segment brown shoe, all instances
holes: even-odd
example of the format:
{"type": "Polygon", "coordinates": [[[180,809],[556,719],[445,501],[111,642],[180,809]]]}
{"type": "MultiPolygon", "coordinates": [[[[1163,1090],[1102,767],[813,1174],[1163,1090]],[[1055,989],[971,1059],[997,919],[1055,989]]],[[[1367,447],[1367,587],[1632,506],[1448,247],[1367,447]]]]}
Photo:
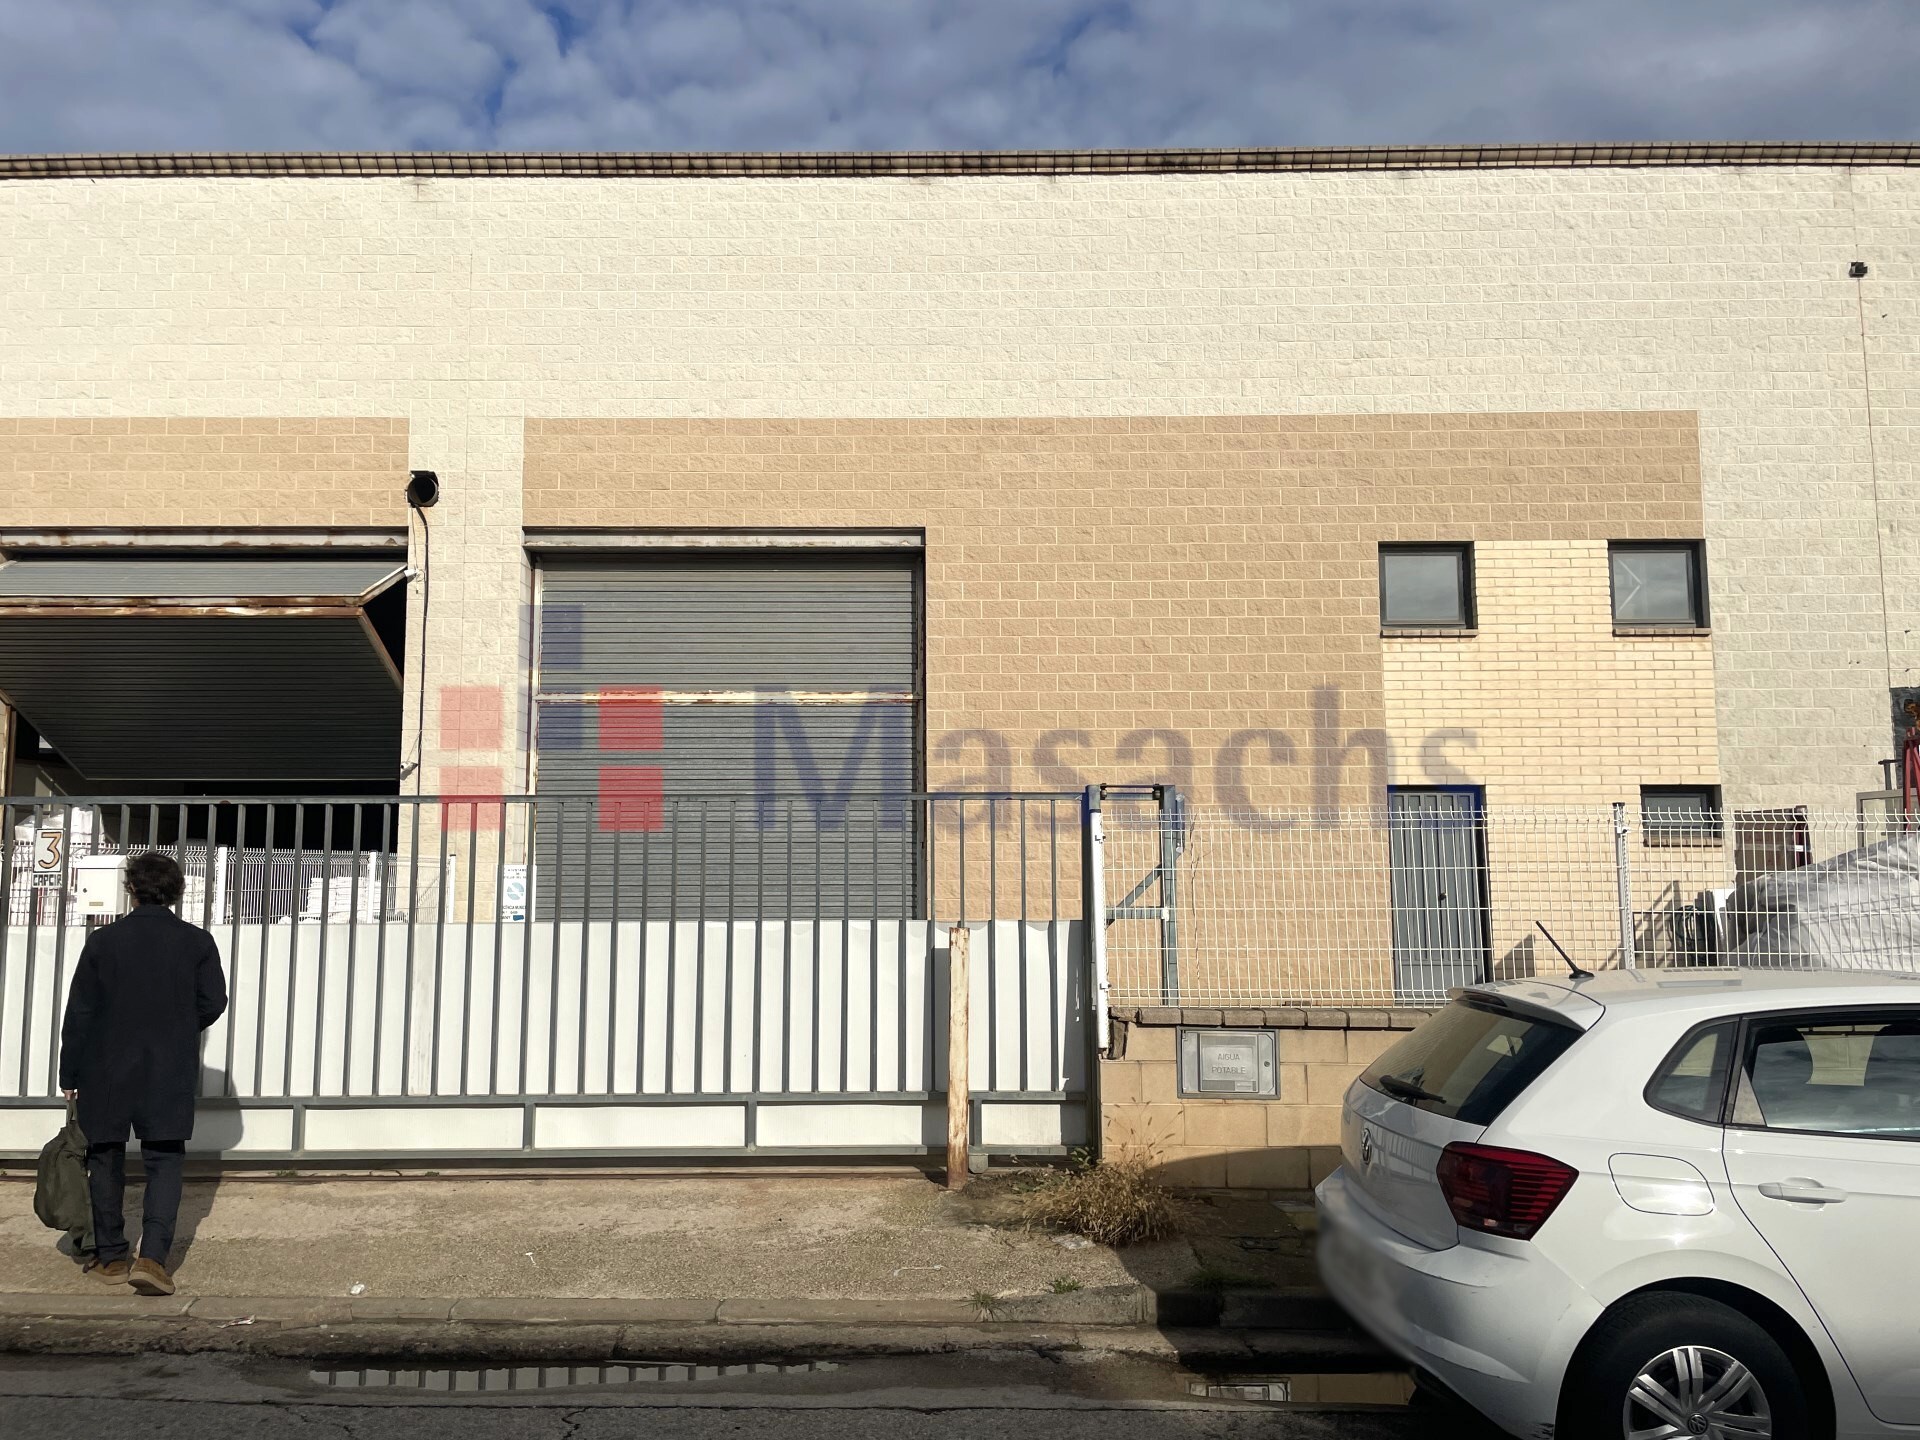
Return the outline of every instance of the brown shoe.
{"type": "Polygon", "coordinates": [[[163,1266],[151,1259],[141,1258],[132,1267],[128,1282],[137,1293],[149,1296],[169,1296],[175,1293],[175,1286],[171,1276],[163,1266]]]}
{"type": "Polygon", "coordinates": [[[124,1284],[129,1282],[132,1266],[126,1258],[110,1262],[90,1261],[85,1268],[84,1273],[104,1283],[113,1284],[124,1284]]]}

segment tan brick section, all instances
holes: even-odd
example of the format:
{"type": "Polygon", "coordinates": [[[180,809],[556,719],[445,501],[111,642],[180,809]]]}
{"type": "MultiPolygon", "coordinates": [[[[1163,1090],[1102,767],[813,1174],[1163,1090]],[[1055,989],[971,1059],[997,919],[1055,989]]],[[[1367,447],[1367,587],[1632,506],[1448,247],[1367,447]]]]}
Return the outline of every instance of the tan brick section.
{"type": "Polygon", "coordinates": [[[1376,779],[1351,734],[1386,724],[1377,597],[1377,544],[1384,540],[1462,539],[1499,543],[1604,542],[1609,538],[1698,537],[1701,525],[1698,436],[1690,413],[849,420],[527,420],[524,515],[528,526],[785,527],[912,527],[925,529],[929,759],[932,784],[1069,788],[1083,777],[1176,780],[1203,803],[1226,801],[1215,757],[1237,730],[1281,730],[1294,742],[1294,763],[1268,763],[1265,748],[1248,749],[1247,796],[1257,804],[1314,801],[1316,757],[1350,804],[1372,800],[1376,779]],[[1009,741],[1003,762],[979,730],[1009,741]]]}
{"type": "Polygon", "coordinates": [[[0,418],[0,525],[37,528],[88,526],[397,526],[405,523],[404,487],[408,461],[408,421],[394,418],[0,418]]]}
{"type": "Polygon", "coordinates": [[[1341,1099],[1354,1078],[1403,1034],[1411,1018],[1394,1011],[1394,1029],[1283,1028],[1278,1031],[1280,1098],[1273,1100],[1181,1098],[1178,1088],[1176,1027],[1160,1025],[1126,1025],[1124,1056],[1100,1065],[1103,1154],[1110,1156],[1138,1155],[1151,1160],[1167,1181],[1184,1186],[1298,1190],[1317,1183],[1339,1164],[1341,1099]]]}

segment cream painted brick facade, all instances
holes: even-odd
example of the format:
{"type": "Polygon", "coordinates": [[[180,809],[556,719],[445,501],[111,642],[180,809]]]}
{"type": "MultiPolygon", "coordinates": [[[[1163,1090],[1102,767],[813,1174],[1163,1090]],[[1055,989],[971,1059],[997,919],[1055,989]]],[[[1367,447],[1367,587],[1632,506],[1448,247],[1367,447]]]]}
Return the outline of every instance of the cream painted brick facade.
{"type": "MultiPolygon", "coordinates": [[[[1706,635],[1617,634],[1612,620],[1608,546],[1604,541],[1486,542],[1474,547],[1477,633],[1443,638],[1384,637],[1385,708],[1403,785],[1482,785],[1488,810],[1501,818],[1486,834],[1489,944],[1498,967],[1528,974],[1536,960],[1535,917],[1552,914],[1557,939],[1590,961],[1618,956],[1613,856],[1598,810],[1619,801],[1635,807],[1642,785],[1719,785],[1712,646],[1706,635]],[[1583,826],[1549,815],[1530,825],[1526,812],[1532,806],[1591,807],[1595,820],[1583,826]]],[[[1732,877],[1703,871],[1706,851],[1646,849],[1635,833],[1633,849],[1644,886],[1663,876],[1691,894],[1732,877]]]]}
{"type": "MultiPolygon", "coordinates": [[[[1845,807],[1889,749],[1886,690],[1920,671],[1912,534],[1920,511],[1920,305],[1915,286],[1920,179],[1911,169],[1723,168],[972,179],[375,179],[11,181],[0,187],[1,417],[381,417],[406,423],[410,464],[440,471],[448,498],[433,515],[437,596],[427,661],[439,682],[515,685],[524,671],[521,441],[526,417],[925,417],[1437,414],[1656,411],[1696,413],[1712,578],[1719,765],[1730,803],[1845,807]],[[1873,266],[1860,286],[1845,277],[1854,258],[1873,266]]],[[[510,781],[519,749],[428,757],[428,785],[445,765],[499,765],[510,781]]],[[[648,524],[646,505],[609,521],[648,524]]]]}

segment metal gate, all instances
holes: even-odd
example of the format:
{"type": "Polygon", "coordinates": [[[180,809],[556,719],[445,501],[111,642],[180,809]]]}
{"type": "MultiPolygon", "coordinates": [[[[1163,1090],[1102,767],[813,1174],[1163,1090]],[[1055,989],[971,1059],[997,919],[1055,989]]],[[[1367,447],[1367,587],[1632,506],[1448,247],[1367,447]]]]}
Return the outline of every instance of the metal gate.
{"type": "Polygon", "coordinates": [[[80,915],[91,857],[157,848],[178,855],[191,880],[182,914],[210,929],[222,947],[233,1003],[205,1040],[197,1147],[251,1160],[541,1156],[920,1155],[944,1147],[948,928],[972,930],[972,1086],[976,1147],[995,1153],[1057,1154],[1086,1141],[1093,997],[1082,861],[1083,796],[1029,795],[670,796],[648,811],[592,796],[342,800],[0,802],[0,834],[9,905],[0,934],[0,1154],[33,1154],[57,1126],[57,1042],[63,1000],[90,923],[80,915]],[[907,885],[874,884],[876,845],[897,845],[907,885]],[[590,880],[548,888],[537,867],[579,863],[590,880]],[[34,875],[36,848],[58,857],[45,876],[34,875]]]}
{"type": "Polygon", "coordinates": [[[1396,995],[1427,997],[1488,978],[1487,891],[1483,807],[1478,789],[1394,789],[1389,791],[1389,881],[1391,898],[1393,975],[1396,995]]]}

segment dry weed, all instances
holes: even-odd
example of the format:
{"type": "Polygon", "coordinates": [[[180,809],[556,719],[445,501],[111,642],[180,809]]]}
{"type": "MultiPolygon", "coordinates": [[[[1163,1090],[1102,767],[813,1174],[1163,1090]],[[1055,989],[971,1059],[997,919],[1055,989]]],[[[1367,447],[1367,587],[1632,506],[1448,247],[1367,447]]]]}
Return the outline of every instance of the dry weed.
{"type": "Polygon", "coordinates": [[[1165,1238],[1178,1230],[1184,1207],[1183,1202],[1153,1176],[1150,1162],[1144,1157],[1120,1157],[1051,1176],[1021,1199],[1022,1214],[1029,1224],[1085,1236],[1098,1243],[1115,1247],[1165,1238]]]}

